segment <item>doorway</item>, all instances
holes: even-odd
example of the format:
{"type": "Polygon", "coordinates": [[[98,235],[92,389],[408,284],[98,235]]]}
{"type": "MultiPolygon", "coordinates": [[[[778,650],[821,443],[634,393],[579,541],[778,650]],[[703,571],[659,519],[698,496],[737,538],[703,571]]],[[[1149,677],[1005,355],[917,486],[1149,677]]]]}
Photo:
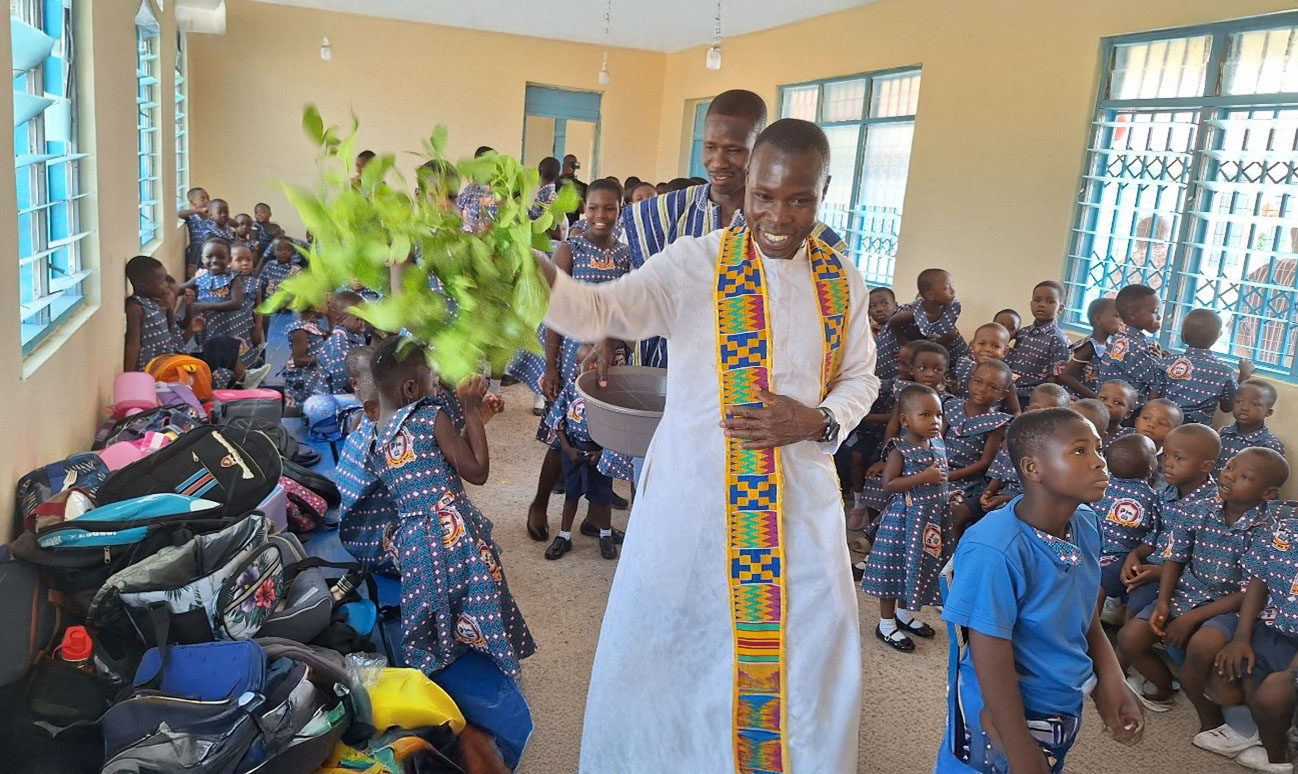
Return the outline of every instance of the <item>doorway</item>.
{"type": "Polygon", "coordinates": [[[588,182],[598,177],[598,151],[600,132],[600,110],[602,94],[598,92],[574,90],[529,84],[526,88],[522,158],[525,165],[534,168],[544,157],[553,156],[561,161],[566,154],[575,155],[581,164],[577,177],[588,182]]]}

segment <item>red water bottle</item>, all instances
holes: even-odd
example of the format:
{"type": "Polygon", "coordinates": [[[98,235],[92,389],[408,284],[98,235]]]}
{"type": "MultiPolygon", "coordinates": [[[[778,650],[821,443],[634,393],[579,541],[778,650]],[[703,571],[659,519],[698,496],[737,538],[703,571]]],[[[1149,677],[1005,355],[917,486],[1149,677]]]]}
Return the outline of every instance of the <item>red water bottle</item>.
{"type": "Polygon", "coordinates": [[[92,659],[93,653],[93,643],[85,626],[69,626],[65,631],[61,644],[54,651],[55,657],[83,672],[94,673],[95,669],[92,659]]]}

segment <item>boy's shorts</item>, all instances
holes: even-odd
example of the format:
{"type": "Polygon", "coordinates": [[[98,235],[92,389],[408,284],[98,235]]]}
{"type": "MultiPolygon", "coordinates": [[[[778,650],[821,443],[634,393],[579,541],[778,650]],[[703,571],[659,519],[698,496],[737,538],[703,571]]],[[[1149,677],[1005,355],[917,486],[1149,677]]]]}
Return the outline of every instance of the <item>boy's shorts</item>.
{"type": "MultiPolygon", "coordinates": [[[[1121,570],[1126,554],[1121,555],[1101,555],[1100,559],[1101,575],[1101,585],[1106,597],[1113,597],[1124,601],[1128,600],[1129,594],[1121,578],[1121,570]]],[[[1148,584],[1157,590],[1157,584],[1148,584]]]]}
{"type": "MultiPolygon", "coordinates": [[[[1210,628],[1223,634],[1228,641],[1233,637],[1238,621],[1238,613],[1222,613],[1200,624],[1199,628],[1210,628]]],[[[1157,603],[1156,598],[1139,610],[1135,617],[1147,621],[1151,618],[1153,610],[1157,603]]],[[[1148,584],[1153,586],[1157,589],[1157,584],[1148,584]]]]}
{"type": "Polygon", "coordinates": [[[1254,627],[1250,644],[1255,654],[1255,664],[1251,676],[1255,682],[1260,682],[1271,674],[1288,671],[1290,666],[1298,652],[1298,636],[1282,632],[1263,622],[1259,621],[1254,627]]]}
{"type": "Polygon", "coordinates": [[[1152,612],[1153,606],[1157,600],[1159,583],[1155,581],[1142,585],[1127,593],[1126,605],[1129,610],[1137,614],[1144,611],[1148,608],[1148,613],[1144,616],[1146,620],[1152,612]]]}
{"type": "Polygon", "coordinates": [[[561,451],[560,455],[565,486],[565,500],[578,500],[584,495],[591,505],[602,506],[610,506],[612,501],[612,479],[597,470],[597,465],[584,459],[574,463],[566,452],[561,451]]]}

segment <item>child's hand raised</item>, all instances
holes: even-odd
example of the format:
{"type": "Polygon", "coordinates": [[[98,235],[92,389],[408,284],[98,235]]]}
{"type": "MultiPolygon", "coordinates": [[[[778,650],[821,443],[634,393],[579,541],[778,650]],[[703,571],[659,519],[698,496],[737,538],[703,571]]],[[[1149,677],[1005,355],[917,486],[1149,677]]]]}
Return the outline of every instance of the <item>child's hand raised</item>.
{"type": "Polygon", "coordinates": [[[491,420],[494,416],[504,412],[504,400],[499,395],[492,393],[487,393],[483,399],[480,409],[483,423],[485,424],[491,420]]]}
{"type": "Polygon", "coordinates": [[[487,379],[480,374],[476,374],[464,380],[456,391],[457,396],[466,412],[470,410],[476,410],[483,404],[487,391],[487,379]]]}

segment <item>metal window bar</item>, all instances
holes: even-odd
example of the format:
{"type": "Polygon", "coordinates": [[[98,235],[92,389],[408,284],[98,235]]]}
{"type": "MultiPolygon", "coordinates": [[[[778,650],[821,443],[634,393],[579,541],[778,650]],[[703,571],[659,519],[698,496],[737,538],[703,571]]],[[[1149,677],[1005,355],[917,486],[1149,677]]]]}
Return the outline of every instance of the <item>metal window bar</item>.
{"type": "Polygon", "coordinates": [[[148,245],[156,238],[160,225],[160,179],[157,173],[161,166],[160,148],[154,137],[160,133],[159,117],[158,34],[143,27],[137,27],[137,104],[139,223],[140,246],[148,245]]]}

